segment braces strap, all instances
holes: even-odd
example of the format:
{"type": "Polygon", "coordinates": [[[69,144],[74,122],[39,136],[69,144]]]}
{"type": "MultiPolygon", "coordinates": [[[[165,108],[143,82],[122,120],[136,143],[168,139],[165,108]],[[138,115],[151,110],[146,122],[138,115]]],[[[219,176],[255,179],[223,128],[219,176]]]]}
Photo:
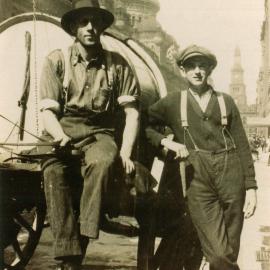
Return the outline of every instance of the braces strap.
{"type": "Polygon", "coordinates": [[[221,122],[222,126],[227,126],[228,122],[227,118],[226,107],[223,95],[220,93],[218,93],[217,97],[220,109],[221,115],[221,122]]]}
{"type": "Polygon", "coordinates": [[[64,49],[62,49],[62,51],[64,58],[64,71],[63,88],[64,90],[68,88],[69,80],[69,65],[68,65],[70,58],[69,49],[68,47],[64,49]]]}
{"type": "Polygon", "coordinates": [[[187,116],[187,90],[183,90],[182,92],[181,90],[181,102],[180,106],[181,114],[181,121],[182,127],[185,127],[183,128],[190,126],[188,125],[187,116]]]}

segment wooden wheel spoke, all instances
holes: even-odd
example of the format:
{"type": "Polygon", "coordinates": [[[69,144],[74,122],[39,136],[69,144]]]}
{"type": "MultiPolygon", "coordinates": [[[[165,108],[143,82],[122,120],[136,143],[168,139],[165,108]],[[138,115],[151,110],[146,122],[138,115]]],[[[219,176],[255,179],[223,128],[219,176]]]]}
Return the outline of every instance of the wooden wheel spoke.
{"type": "Polygon", "coordinates": [[[8,270],[23,269],[26,265],[31,257],[37,245],[42,231],[44,218],[45,216],[45,211],[41,208],[35,207],[30,211],[26,211],[21,213],[17,213],[13,214],[13,218],[16,223],[19,227],[19,231],[17,234],[17,240],[10,242],[9,246],[5,249],[3,256],[4,256],[3,261],[5,261],[4,270],[8,270]]]}
{"type": "Polygon", "coordinates": [[[29,234],[34,234],[35,232],[35,231],[32,227],[20,214],[16,214],[15,217],[15,218],[19,224],[29,232],[29,234]]]}
{"type": "Polygon", "coordinates": [[[23,252],[18,241],[16,239],[12,244],[12,246],[15,252],[17,257],[21,260],[25,259],[24,258],[23,252]]]}

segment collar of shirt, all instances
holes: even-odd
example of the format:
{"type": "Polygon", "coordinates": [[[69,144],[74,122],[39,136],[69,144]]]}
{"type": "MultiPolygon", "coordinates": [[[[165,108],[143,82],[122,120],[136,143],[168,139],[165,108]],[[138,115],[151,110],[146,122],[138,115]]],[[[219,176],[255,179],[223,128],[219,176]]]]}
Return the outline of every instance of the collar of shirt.
{"type": "Polygon", "coordinates": [[[82,56],[79,50],[77,43],[75,42],[71,48],[71,57],[72,63],[74,66],[82,62],[86,63],[86,65],[91,66],[99,67],[100,66],[103,64],[104,64],[105,59],[104,55],[104,51],[101,45],[97,48],[97,52],[96,56],[89,60],[91,61],[86,61],[82,56]]]}
{"type": "Polygon", "coordinates": [[[210,86],[209,89],[201,95],[200,95],[191,89],[189,87],[189,90],[192,95],[198,103],[203,112],[205,112],[208,104],[212,95],[213,91],[213,90],[210,86]]]}

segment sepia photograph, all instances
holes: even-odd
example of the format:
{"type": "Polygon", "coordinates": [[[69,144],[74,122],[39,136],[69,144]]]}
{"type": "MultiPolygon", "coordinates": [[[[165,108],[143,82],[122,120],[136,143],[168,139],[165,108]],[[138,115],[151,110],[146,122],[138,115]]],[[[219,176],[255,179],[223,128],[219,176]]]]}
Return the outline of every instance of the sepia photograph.
{"type": "Polygon", "coordinates": [[[0,249],[0,270],[237,270],[270,270],[270,0],[4,0],[0,0],[0,249]]]}

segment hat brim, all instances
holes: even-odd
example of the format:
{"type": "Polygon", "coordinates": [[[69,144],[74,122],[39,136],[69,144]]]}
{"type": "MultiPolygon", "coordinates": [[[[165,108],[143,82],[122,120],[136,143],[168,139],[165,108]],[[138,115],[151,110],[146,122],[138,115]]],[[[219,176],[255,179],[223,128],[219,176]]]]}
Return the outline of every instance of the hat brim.
{"type": "Polygon", "coordinates": [[[216,59],[215,58],[204,54],[199,52],[195,52],[188,54],[182,59],[178,61],[177,60],[177,65],[179,66],[183,66],[186,61],[194,57],[199,56],[204,58],[208,60],[207,61],[212,65],[212,68],[216,67],[217,63],[216,59]]]}
{"type": "Polygon", "coordinates": [[[74,34],[71,29],[71,22],[74,22],[79,16],[83,14],[87,14],[102,18],[102,30],[104,30],[110,26],[111,26],[114,20],[114,15],[110,12],[107,10],[101,8],[91,7],[83,7],[81,8],[75,9],[68,12],[63,15],[61,21],[61,25],[64,30],[71,35],[75,35],[74,34]]]}

